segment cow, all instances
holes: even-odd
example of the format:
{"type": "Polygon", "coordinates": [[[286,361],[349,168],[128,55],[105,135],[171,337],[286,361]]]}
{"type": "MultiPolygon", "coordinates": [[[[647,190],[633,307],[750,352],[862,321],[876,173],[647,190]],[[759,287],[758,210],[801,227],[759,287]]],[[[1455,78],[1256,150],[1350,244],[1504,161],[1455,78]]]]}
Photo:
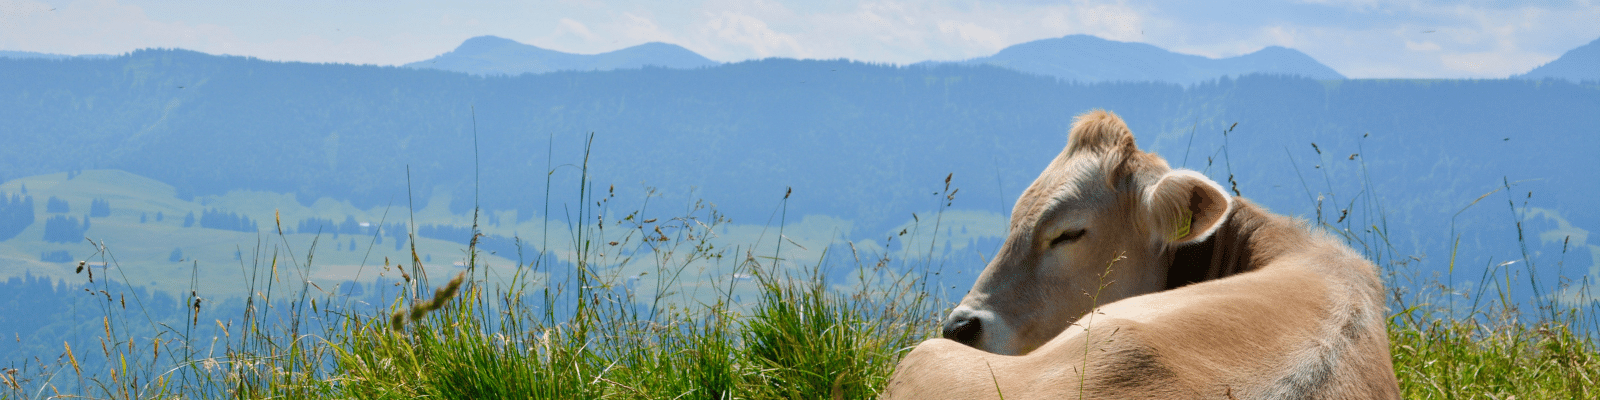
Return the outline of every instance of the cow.
{"type": "Polygon", "coordinates": [[[881,397],[890,399],[1069,398],[1122,399],[1399,399],[1389,348],[1383,286],[1375,266],[1338,239],[1302,221],[1274,214],[1244,198],[1230,195],[1222,186],[1196,171],[1170,168],[1160,156],[1139,150],[1127,125],[1113,113],[1096,109],[1075,118],[1066,147],[1021,195],[1014,208],[1007,239],[962,301],[943,322],[942,337],[923,341],[901,360],[881,397]]]}

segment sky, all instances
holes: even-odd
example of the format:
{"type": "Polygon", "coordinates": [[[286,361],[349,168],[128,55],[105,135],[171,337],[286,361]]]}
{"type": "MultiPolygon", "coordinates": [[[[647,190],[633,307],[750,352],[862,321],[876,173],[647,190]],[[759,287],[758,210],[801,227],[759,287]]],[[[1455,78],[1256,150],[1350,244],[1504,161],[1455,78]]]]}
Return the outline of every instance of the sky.
{"type": "Polygon", "coordinates": [[[837,59],[902,64],[931,60],[958,60],[990,55],[1010,45],[1074,34],[1086,34],[1119,41],[1146,43],[1177,52],[1217,58],[1241,55],[1275,45],[1300,50],[1350,78],[1502,78],[1530,70],[1600,37],[1600,0],[1536,1],[1329,0],[1200,2],[1189,1],[735,0],[671,1],[529,1],[461,0],[446,2],[402,0],[389,1],[263,0],[246,2],[175,0],[0,0],[0,50],[69,54],[120,54],[143,48],[175,48],[284,61],[395,65],[423,60],[451,50],[469,37],[494,35],[553,50],[591,55],[649,42],[675,43],[717,61],[730,62],[771,57],[837,59]]]}

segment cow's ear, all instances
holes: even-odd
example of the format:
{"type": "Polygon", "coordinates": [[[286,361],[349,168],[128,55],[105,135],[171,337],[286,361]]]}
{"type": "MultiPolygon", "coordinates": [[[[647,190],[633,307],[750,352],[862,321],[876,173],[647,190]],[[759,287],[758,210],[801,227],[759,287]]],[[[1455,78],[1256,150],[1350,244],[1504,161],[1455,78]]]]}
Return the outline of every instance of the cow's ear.
{"type": "Polygon", "coordinates": [[[1233,200],[1221,185],[1199,173],[1191,170],[1180,169],[1168,172],[1148,191],[1144,201],[1145,214],[1157,239],[1163,242],[1179,245],[1194,243],[1207,239],[1221,226],[1230,213],[1233,206],[1233,200]]]}

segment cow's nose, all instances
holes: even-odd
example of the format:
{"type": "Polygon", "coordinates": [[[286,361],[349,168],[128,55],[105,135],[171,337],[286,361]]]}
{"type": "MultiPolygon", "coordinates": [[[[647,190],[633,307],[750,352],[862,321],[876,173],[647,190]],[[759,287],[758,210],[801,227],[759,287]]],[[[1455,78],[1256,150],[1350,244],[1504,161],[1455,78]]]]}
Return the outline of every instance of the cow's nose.
{"type": "Polygon", "coordinates": [[[967,314],[965,315],[953,316],[945,322],[942,332],[944,338],[956,341],[969,346],[973,346],[982,331],[981,320],[975,315],[967,314]]]}

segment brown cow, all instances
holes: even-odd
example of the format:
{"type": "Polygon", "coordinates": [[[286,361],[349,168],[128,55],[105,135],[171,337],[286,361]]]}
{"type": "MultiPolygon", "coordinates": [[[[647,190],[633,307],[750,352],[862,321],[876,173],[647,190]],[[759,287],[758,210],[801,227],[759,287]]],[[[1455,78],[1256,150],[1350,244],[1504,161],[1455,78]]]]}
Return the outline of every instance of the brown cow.
{"type": "Polygon", "coordinates": [[[1038,398],[1391,399],[1399,396],[1389,352],[1382,285],[1374,265],[1328,234],[1229,194],[1218,184],[1195,171],[1171,169],[1161,157],[1138,150],[1126,125],[1114,114],[1098,110],[1077,117],[1065,149],[1017,201],[1005,245],[980,276],[971,291],[945,321],[943,337],[925,341],[903,359],[882,397],[910,399],[1038,398]]]}

